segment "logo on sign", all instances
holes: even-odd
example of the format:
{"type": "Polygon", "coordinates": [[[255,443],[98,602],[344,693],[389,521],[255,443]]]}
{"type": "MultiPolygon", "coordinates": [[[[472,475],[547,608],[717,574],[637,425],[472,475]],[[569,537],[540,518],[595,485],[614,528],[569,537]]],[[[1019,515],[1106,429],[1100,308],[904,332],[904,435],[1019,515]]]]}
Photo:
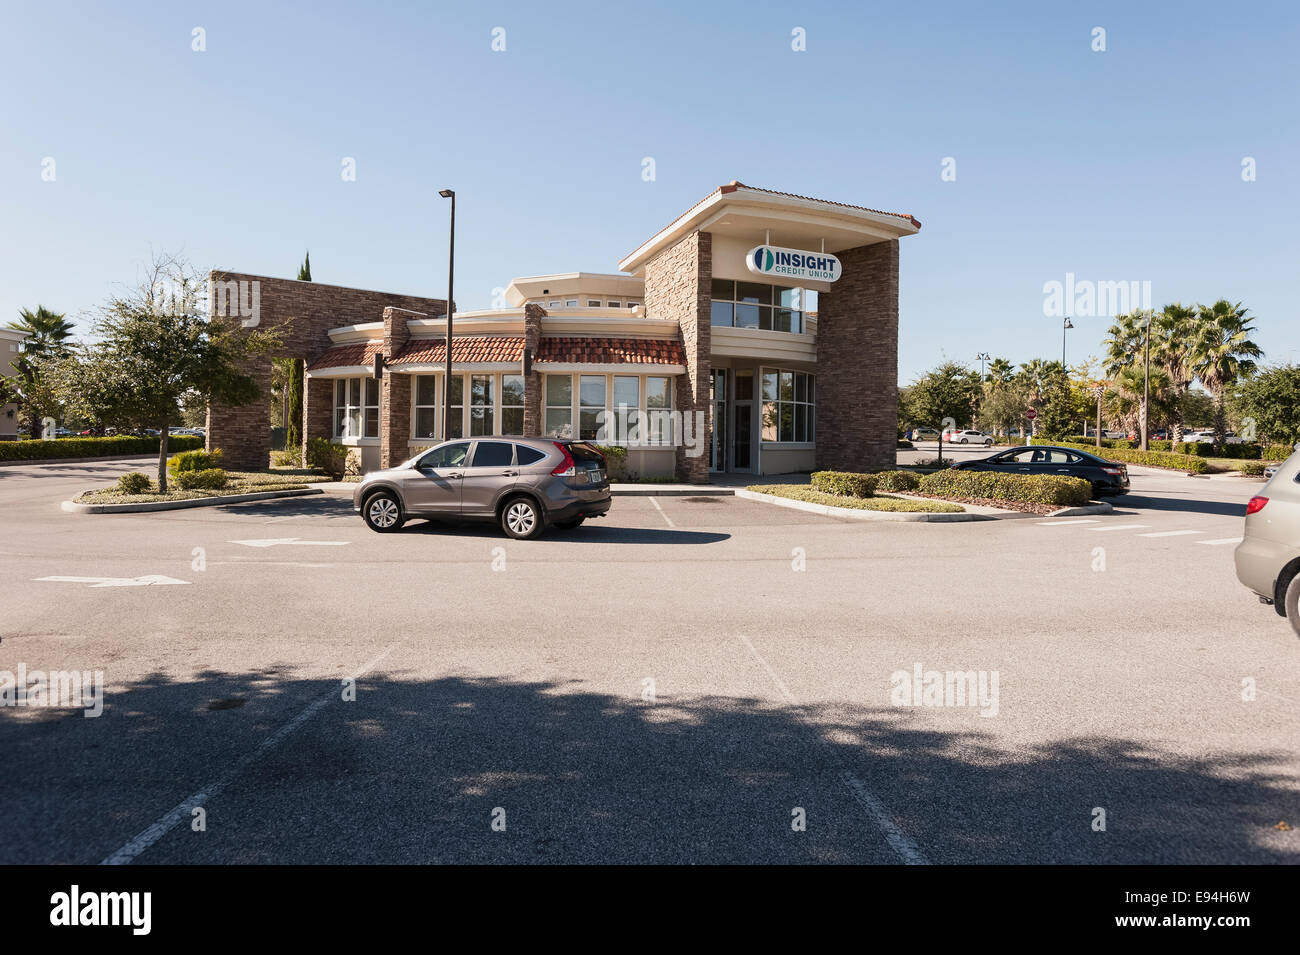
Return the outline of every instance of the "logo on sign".
{"type": "Polygon", "coordinates": [[[795,279],[803,279],[824,282],[835,282],[840,278],[842,270],[840,261],[832,254],[761,245],[751,250],[746,257],[748,270],[756,274],[795,279]]]}

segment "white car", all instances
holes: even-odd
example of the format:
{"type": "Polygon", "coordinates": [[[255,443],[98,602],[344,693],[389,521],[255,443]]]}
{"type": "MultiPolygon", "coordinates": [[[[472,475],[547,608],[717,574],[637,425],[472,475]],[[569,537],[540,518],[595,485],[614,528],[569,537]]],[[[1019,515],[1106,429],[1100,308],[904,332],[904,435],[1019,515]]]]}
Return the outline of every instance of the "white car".
{"type": "Polygon", "coordinates": [[[990,448],[994,442],[993,437],[977,430],[949,430],[944,432],[943,439],[946,443],[955,444],[979,444],[990,448]]]}
{"type": "MultiPolygon", "coordinates": [[[[1215,440],[1215,434],[1213,430],[1201,430],[1192,432],[1184,432],[1183,441],[1187,443],[1203,443],[1212,444],[1215,440]]],[[[1225,432],[1225,444],[1243,444],[1245,440],[1232,431],[1225,432]]]]}

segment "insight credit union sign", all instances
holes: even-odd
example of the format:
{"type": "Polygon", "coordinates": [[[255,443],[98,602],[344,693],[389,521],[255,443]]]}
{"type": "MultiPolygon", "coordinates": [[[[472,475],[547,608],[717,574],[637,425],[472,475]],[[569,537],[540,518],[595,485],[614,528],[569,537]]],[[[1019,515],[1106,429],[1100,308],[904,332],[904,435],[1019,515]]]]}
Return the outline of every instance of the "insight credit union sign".
{"type": "Polygon", "coordinates": [[[746,257],[746,264],[749,271],[759,275],[797,280],[801,279],[823,282],[836,282],[841,276],[842,270],[840,260],[828,253],[761,245],[749,251],[746,257]]]}

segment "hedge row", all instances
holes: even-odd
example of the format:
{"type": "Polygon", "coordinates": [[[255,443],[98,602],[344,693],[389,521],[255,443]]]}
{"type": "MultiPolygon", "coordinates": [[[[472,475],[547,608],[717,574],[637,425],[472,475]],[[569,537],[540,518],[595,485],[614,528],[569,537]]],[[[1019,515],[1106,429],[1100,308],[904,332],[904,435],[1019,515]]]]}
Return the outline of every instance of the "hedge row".
{"type": "MultiPolygon", "coordinates": [[[[1105,454],[1099,456],[1118,462],[1177,470],[1194,473],[1205,473],[1208,469],[1208,463],[1204,458],[1188,455],[1154,451],[1145,452],[1121,448],[1105,449],[1105,454]]],[[[1071,448],[1095,454],[1097,450],[1094,445],[1065,442],[1052,442],[1053,446],[1071,448]]]]}
{"type": "Polygon", "coordinates": [[[849,472],[825,471],[816,471],[811,474],[811,486],[812,490],[828,494],[862,498],[872,497],[876,489],[877,479],[875,475],[849,472]]]}
{"type": "MultiPolygon", "coordinates": [[[[1249,442],[1225,445],[1217,454],[1212,442],[1180,442],[1176,453],[1202,457],[1217,457],[1244,460],[1283,460],[1293,452],[1294,446],[1285,444],[1269,444],[1263,445],[1249,442]]],[[[1100,444],[1103,449],[1128,450],[1137,450],[1140,442],[1123,439],[1103,439],[1100,444]]],[[[1149,450],[1157,452],[1173,452],[1172,441],[1152,439],[1148,441],[1149,450]]],[[[1085,439],[1075,435],[1069,442],[1070,446],[1096,448],[1095,439],[1085,439]]]]}
{"type": "Polygon", "coordinates": [[[919,489],[922,493],[961,498],[977,498],[1043,504],[1064,507],[1086,505],[1092,497],[1092,485],[1087,479],[1057,475],[1029,475],[949,469],[921,477],[919,489]]]}
{"type": "MultiPolygon", "coordinates": [[[[98,457],[137,454],[158,454],[160,443],[160,437],[142,437],[123,436],[119,437],[82,437],[45,440],[0,441],[0,460],[15,460],[98,457]]],[[[177,435],[169,437],[168,450],[180,452],[192,450],[203,447],[204,439],[197,436],[177,435]]]]}

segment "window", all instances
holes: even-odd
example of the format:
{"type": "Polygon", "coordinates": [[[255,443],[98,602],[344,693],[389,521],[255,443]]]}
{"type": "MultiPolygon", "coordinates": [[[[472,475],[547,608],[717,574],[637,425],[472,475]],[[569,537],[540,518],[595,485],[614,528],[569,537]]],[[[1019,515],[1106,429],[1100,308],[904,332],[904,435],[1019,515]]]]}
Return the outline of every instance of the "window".
{"type": "Polygon", "coordinates": [[[433,449],[423,456],[419,463],[419,469],[461,467],[465,463],[470,445],[466,442],[458,442],[433,449]]]}
{"type": "Polygon", "coordinates": [[[561,303],[559,300],[553,300],[547,302],[547,308],[559,307],[561,303]]]}
{"type": "Polygon", "coordinates": [[[573,437],[572,376],[548,374],[545,378],[545,397],[546,401],[545,422],[545,433],[552,436],[568,438],[573,437]]]}
{"type": "Polygon", "coordinates": [[[577,307],[579,303],[579,299],[570,299],[565,301],[565,307],[577,307]]]}
{"type": "Polygon", "coordinates": [[[516,445],[517,460],[518,466],[526,466],[534,464],[546,457],[546,453],[531,446],[516,445]]]}
{"type": "Polygon", "coordinates": [[[606,379],[604,375],[581,375],[579,387],[579,437],[584,440],[597,439],[597,434],[603,430],[603,421],[606,404],[606,379]]]}
{"type": "Polygon", "coordinates": [[[646,424],[642,431],[642,439],[649,443],[672,443],[671,396],[671,378],[664,376],[646,376],[646,424]]]}
{"type": "Polygon", "coordinates": [[[432,375],[421,375],[416,377],[415,386],[415,425],[412,437],[418,439],[431,439],[436,437],[438,424],[437,406],[439,398],[438,389],[439,377],[432,375]]]}
{"type": "Polygon", "coordinates": [[[620,442],[643,439],[640,433],[640,376],[621,376],[615,375],[613,381],[613,409],[616,428],[615,433],[611,437],[620,442]]]}
{"type": "Polygon", "coordinates": [[[501,424],[500,433],[507,435],[523,435],[525,383],[522,375],[501,375],[501,424]]]}
{"type": "Polygon", "coordinates": [[[611,308],[617,308],[621,307],[620,302],[618,301],[608,301],[607,306],[611,308]]]}
{"type": "Polygon", "coordinates": [[[350,439],[366,437],[379,438],[379,383],[374,378],[357,378],[336,379],[334,386],[334,437],[350,439]]]}
{"type": "Polygon", "coordinates": [[[630,300],[626,302],[626,307],[630,308],[634,308],[641,303],[634,301],[630,300]]]}
{"type": "Polygon", "coordinates": [[[494,375],[471,375],[470,436],[490,435],[495,433],[494,403],[494,375]]]}
{"type": "Polygon", "coordinates": [[[506,442],[481,441],[476,444],[472,463],[472,467],[509,467],[513,465],[514,459],[514,445],[506,442]]]}
{"type": "Polygon", "coordinates": [[[805,318],[804,304],[805,295],[802,289],[751,282],[714,279],[711,288],[711,324],[716,325],[800,333],[804,332],[805,318]]]}
{"type": "Polygon", "coordinates": [[[815,377],[811,374],[784,370],[762,369],[762,440],[766,442],[811,442],[815,440],[815,377]]]}
{"type": "Polygon", "coordinates": [[[464,377],[460,375],[453,375],[450,381],[450,435],[443,435],[444,439],[451,438],[464,438],[464,377]]]}
{"type": "Polygon", "coordinates": [[[601,304],[600,300],[587,300],[587,306],[599,308],[601,304]]]}

